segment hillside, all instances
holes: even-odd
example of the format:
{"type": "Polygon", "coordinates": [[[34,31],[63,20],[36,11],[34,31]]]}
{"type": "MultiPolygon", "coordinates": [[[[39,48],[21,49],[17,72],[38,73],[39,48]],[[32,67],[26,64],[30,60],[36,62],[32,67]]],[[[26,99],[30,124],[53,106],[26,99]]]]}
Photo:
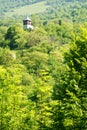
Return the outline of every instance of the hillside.
{"type": "Polygon", "coordinates": [[[33,4],[38,2],[45,1],[43,0],[0,0],[0,12],[7,12],[12,10],[10,9],[18,8],[22,6],[33,4]]]}
{"type": "Polygon", "coordinates": [[[44,0],[31,0],[32,1],[28,0],[30,1],[26,0],[25,1],[21,0],[17,0],[19,1],[13,0],[8,1],[10,0],[5,1],[5,0],[4,1],[0,1],[0,12],[1,18],[3,18],[10,17],[10,16],[14,18],[17,16],[20,17],[18,16],[24,15],[22,16],[29,14],[27,15],[39,13],[45,11],[47,7],[44,2],[44,0]],[[41,5],[42,9],[42,10],[39,8],[41,5]],[[16,13],[19,12],[18,14],[16,13]],[[42,1],[42,3],[40,2],[42,1]]]}
{"type": "Polygon", "coordinates": [[[60,0],[62,1],[58,0],[49,0],[51,1],[47,0],[24,0],[26,1],[21,0],[15,1],[17,0],[9,0],[7,1],[3,0],[3,1],[1,0],[0,3],[0,12],[1,18],[5,18],[9,17],[13,18],[17,20],[18,17],[20,20],[21,16],[22,18],[27,15],[29,15],[29,16],[33,14],[39,15],[40,19],[46,19],[44,20],[52,19],[56,19],[56,18],[64,20],[69,20],[73,22],[86,22],[87,20],[87,2],[86,0],[80,1],[82,0],[60,0]]]}
{"type": "Polygon", "coordinates": [[[68,22],[59,24],[52,21],[50,21],[43,26],[39,24],[38,28],[34,29],[33,31],[23,30],[23,27],[18,24],[11,25],[11,21],[8,26],[0,26],[0,107],[0,126],[1,130],[59,130],[76,130],[87,130],[87,24],[74,25],[68,22]]]}
{"type": "Polygon", "coordinates": [[[46,5],[46,2],[37,2],[39,3],[34,3],[36,4],[22,6],[18,8],[14,9],[10,12],[5,13],[5,17],[14,17],[14,18],[18,16],[25,16],[29,15],[29,16],[33,14],[38,14],[46,11],[47,7],[48,9],[49,7],[50,6],[46,5]],[[40,9],[40,7],[41,7],[41,8],[40,9]]]}
{"type": "Polygon", "coordinates": [[[87,1],[85,0],[81,1],[83,0],[60,0],[62,1],[58,0],[54,0],[56,1],[51,0],[51,1],[48,0],[47,3],[51,7],[47,13],[47,17],[51,18],[50,19],[58,18],[62,19],[60,18],[64,19],[68,19],[73,22],[86,22],[87,20],[87,14],[86,16],[87,12],[87,1]]]}
{"type": "Polygon", "coordinates": [[[0,130],[87,130],[87,4],[86,0],[24,0],[0,0],[0,50],[0,130]],[[29,17],[24,22],[25,15],[29,15],[29,17]]]}

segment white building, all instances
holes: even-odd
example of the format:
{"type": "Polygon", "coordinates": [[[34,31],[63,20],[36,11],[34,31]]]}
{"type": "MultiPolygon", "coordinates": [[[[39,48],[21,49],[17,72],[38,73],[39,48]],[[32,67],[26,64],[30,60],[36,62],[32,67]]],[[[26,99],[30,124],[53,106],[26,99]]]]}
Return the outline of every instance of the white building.
{"type": "Polygon", "coordinates": [[[32,24],[32,20],[27,16],[28,17],[24,20],[23,21],[23,28],[29,30],[27,29],[32,30],[34,29],[34,28],[32,24]]]}

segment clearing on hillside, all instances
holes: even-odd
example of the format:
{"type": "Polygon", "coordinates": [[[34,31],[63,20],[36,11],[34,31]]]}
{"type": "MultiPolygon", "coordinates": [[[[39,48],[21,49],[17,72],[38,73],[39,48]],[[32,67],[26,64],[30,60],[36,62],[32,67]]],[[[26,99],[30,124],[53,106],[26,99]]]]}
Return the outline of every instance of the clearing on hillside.
{"type": "Polygon", "coordinates": [[[10,12],[6,12],[5,15],[7,17],[17,16],[18,14],[18,16],[23,15],[29,15],[41,13],[45,11],[46,11],[46,9],[50,6],[46,5],[46,2],[39,2],[31,5],[24,6],[19,8],[14,9],[10,12]]]}

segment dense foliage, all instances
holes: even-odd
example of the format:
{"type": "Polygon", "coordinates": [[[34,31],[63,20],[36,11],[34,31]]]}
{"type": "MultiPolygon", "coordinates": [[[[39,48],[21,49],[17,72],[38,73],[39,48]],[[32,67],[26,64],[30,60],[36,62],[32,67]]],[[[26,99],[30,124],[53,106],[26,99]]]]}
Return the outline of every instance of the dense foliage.
{"type": "MultiPolygon", "coordinates": [[[[34,23],[34,30],[24,30],[20,23],[14,21],[6,21],[2,20],[0,23],[0,129],[3,130],[87,130],[87,69],[87,23],[85,18],[83,25],[80,20],[78,24],[77,24],[64,15],[67,20],[62,20],[62,15],[66,12],[60,12],[60,18],[53,17],[53,14],[55,14],[55,9],[51,15],[44,14],[42,18],[41,13],[39,18],[33,14],[32,19],[34,23]]],[[[51,4],[52,7],[57,8],[56,3],[63,10],[66,2],[73,6],[73,1],[74,3],[79,3],[82,7],[82,1],[66,0],[56,1],[51,0],[46,4],[51,4]]],[[[87,2],[85,0],[83,2],[87,2]]],[[[68,6],[66,3],[66,7],[68,6]]]]}
{"type": "Polygon", "coordinates": [[[54,19],[59,18],[64,20],[68,20],[67,19],[73,22],[82,22],[87,21],[86,15],[87,13],[87,1],[85,0],[81,1],[83,0],[49,0],[51,1],[47,0],[47,4],[51,6],[50,7],[47,12],[47,17],[52,19],[56,18],[54,19]]]}
{"type": "Polygon", "coordinates": [[[87,91],[86,87],[87,81],[86,82],[87,76],[87,44],[86,46],[87,38],[86,40],[87,34],[87,25],[75,27],[71,27],[70,23],[67,28],[65,23],[61,25],[55,24],[51,22],[40,28],[36,28],[35,30],[29,32],[23,30],[21,26],[13,25],[6,29],[6,27],[2,27],[0,30],[0,47],[1,45],[0,52],[0,95],[1,93],[0,102],[1,106],[0,117],[0,124],[1,124],[0,128],[5,130],[9,129],[10,130],[14,129],[17,130],[21,129],[26,130],[57,130],[57,129],[61,130],[63,129],[68,130],[72,129],[73,130],[78,129],[78,130],[82,129],[87,130],[87,121],[86,123],[87,116],[87,91]]]}

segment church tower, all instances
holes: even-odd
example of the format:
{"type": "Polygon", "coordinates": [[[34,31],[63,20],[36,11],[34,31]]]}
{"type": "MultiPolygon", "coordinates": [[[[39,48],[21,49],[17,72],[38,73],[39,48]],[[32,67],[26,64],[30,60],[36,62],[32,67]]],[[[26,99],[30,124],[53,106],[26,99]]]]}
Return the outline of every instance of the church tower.
{"type": "Polygon", "coordinates": [[[32,20],[27,16],[28,17],[24,20],[23,21],[23,27],[26,31],[26,29],[29,30],[33,30],[34,28],[32,24],[32,20]]]}

